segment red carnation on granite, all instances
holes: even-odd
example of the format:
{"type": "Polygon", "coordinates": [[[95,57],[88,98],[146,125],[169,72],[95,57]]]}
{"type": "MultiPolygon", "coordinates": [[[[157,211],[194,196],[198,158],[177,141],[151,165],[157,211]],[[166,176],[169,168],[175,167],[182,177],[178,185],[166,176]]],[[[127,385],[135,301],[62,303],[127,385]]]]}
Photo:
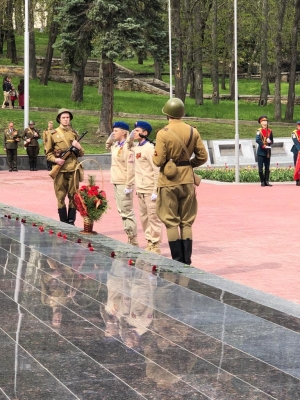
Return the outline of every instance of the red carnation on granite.
{"type": "Polygon", "coordinates": [[[115,256],[115,252],[113,250],[111,253],[111,257],[114,258],[115,256]]]}

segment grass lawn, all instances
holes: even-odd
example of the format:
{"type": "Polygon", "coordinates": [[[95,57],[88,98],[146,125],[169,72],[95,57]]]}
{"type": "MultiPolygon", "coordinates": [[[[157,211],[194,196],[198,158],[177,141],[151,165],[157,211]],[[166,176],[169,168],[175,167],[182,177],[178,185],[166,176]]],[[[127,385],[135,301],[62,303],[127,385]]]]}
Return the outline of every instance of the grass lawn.
{"type": "MultiPolygon", "coordinates": [[[[30,80],[30,107],[50,108],[54,111],[30,111],[29,118],[35,120],[38,129],[46,129],[48,119],[55,121],[57,109],[64,107],[74,110],[73,127],[80,132],[90,131],[83,141],[87,153],[100,153],[105,151],[103,143],[95,134],[99,124],[100,112],[102,104],[102,97],[98,94],[97,87],[88,86],[84,87],[84,100],[81,104],[70,100],[72,85],[49,81],[47,86],[40,85],[38,80],[30,80]],[[83,114],[76,113],[76,110],[87,110],[83,114]],[[95,116],[88,112],[93,111],[95,116]]],[[[191,118],[188,122],[197,127],[203,139],[207,140],[214,139],[234,139],[235,133],[234,122],[220,123],[219,119],[234,120],[234,102],[222,99],[219,104],[215,105],[209,100],[205,100],[203,106],[197,106],[193,99],[186,98],[186,116],[191,118]],[[200,119],[210,119],[209,122],[200,119]]],[[[162,116],[161,109],[169,97],[135,92],[115,91],[114,106],[114,114],[123,113],[145,115],[153,127],[152,140],[155,136],[155,132],[167,123],[166,119],[157,119],[157,116],[162,116]]],[[[272,123],[274,112],[273,104],[261,107],[256,103],[239,100],[239,121],[252,121],[254,124],[239,122],[239,134],[241,139],[254,138],[258,127],[257,118],[263,114],[268,114],[275,137],[289,137],[294,125],[272,123]]],[[[10,120],[14,121],[16,127],[22,131],[24,123],[23,110],[1,110],[0,128],[3,132],[10,120]]],[[[146,73],[153,73],[153,59],[145,60],[141,66],[135,59],[119,62],[119,63],[137,72],[146,73]]],[[[260,95],[260,81],[241,79],[239,83],[239,94],[260,95]]],[[[48,39],[47,33],[36,32],[36,43],[37,55],[45,55],[48,39]]],[[[17,36],[16,41],[19,56],[23,54],[24,41],[22,36],[17,36]]],[[[212,87],[210,79],[204,78],[204,93],[212,93],[212,87]]],[[[125,120],[132,128],[137,117],[125,118],[115,116],[114,120],[125,120]]],[[[294,111],[294,121],[300,120],[300,106],[296,105],[294,111]]],[[[282,83],[282,96],[287,94],[288,84],[282,83]]],[[[10,64],[10,60],[0,56],[0,64],[10,64]]],[[[300,93],[300,83],[296,84],[296,94],[300,93]]],[[[13,78],[13,84],[17,85],[19,78],[13,78]]],[[[285,105],[282,105],[282,117],[284,117],[285,105]]],[[[271,94],[274,90],[274,85],[270,84],[271,94]]],[[[60,56],[57,51],[53,54],[56,58],[60,56]]],[[[168,82],[169,78],[166,74],[163,79],[168,82]]],[[[228,90],[221,92],[227,94],[228,90]]],[[[4,150],[0,150],[1,155],[4,150]]]]}

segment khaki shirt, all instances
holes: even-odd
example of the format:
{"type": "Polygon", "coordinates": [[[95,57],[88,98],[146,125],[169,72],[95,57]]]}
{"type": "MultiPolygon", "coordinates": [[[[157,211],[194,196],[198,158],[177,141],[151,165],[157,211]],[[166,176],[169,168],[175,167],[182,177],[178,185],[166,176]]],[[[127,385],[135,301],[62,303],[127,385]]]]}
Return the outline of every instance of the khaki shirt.
{"type": "Polygon", "coordinates": [[[126,142],[125,141],[120,144],[119,142],[115,142],[111,147],[111,170],[110,168],[111,176],[111,182],[114,184],[119,184],[124,185],[128,188],[132,188],[134,184],[134,152],[128,149],[126,142]]]}
{"type": "Polygon", "coordinates": [[[20,136],[19,137],[18,131],[14,129],[11,133],[9,129],[7,129],[4,134],[4,148],[11,150],[14,150],[18,148],[18,144],[20,136]]]}
{"type": "Polygon", "coordinates": [[[194,183],[193,172],[193,168],[194,168],[203,164],[207,161],[208,155],[201,138],[200,133],[193,127],[193,136],[188,148],[190,156],[194,153],[194,158],[190,159],[190,165],[184,166],[178,166],[178,172],[172,180],[167,178],[163,173],[163,168],[166,162],[171,159],[175,162],[179,160],[188,162],[189,158],[183,149],[181,143],[168,131],[171,130],[187,145],[190,137],[190,126],[179,119],[172,119],[166,127],[162,129],[157,133],[155,150],[153,158],[153,161],[156,166],[160,167],[160,172],[157,187],[174,186],[182,184],[190,184],[194,183]]]}
{"type": "Polygon", "coordinates": [[[143,144],[134,146],[133,150],[135,154],[135,185],[137,193],[156,193],[157,189],[157,183],[159,172],[159,167],[155,166],[153,162],[154,147],[151,143],[147,142],[143,144]]]}
{"type": "MultiPolygon", "coordinates": [[[[48,161],[55,163],[55,158],[59,158],[62,152],[66,150],[71,146],[73,141],[78,139],[77,134],[69,128],[65,129],[59,127],[49,132],[47,136],[45,147],[45,153],[48,161]]],[[[60,170],[60,172],[71,172],[75,170],[78,164],[77,157],[72,152],[69,157],[65,161],[60,170]]],[[[79,157],[81,157],[85,154],[82,148],[79,153],[79,157]]]]}

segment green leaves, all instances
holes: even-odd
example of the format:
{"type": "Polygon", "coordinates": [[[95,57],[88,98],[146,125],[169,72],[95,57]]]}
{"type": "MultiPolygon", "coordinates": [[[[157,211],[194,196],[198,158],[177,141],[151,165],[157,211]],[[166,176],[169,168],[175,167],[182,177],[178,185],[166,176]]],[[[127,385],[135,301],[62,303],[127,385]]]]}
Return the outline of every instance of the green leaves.
{"type": "MultiPolygon", "coordinates": [[[[225,165],[223,168],[215,168],[209,167],[195,171],[197,174],[201,175],[202,179],[212,180],[224,182],[235,182],[235,168],[230,168],[225,165]]],[[[278,166],[274,168],[271,168],[270,181],[275,182],[282,182],[293,181],[294,169],[295,168],[291,166],[287,167],[280,167],[278,166]]],[[[245,168],[240,168],[240,182],[243,183],[260,182],[259,178],[257,166],[249,166],[245,168]]]]}

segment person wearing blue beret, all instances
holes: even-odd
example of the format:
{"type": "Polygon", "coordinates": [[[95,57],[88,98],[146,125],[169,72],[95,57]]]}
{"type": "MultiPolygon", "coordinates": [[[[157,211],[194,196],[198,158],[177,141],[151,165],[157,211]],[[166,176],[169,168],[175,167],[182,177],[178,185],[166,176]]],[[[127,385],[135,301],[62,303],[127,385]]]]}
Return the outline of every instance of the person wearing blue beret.
{"type": "Polygon", "coordinates": [[[110,171],[111,177],[111,181],[114,186],[114,193],[118,211],[122,219],[123,226],[128,238],[128,243],[135,246],[138,246],[137,233],[137,228],[136,219],[133,207],[134,170],[134,152],[125,145],[127,137],[129,133],[129,125],[122,121],[113,122],[113,131],[106,142],[106,149],[111,151],[111,167],[110,171]]]}
{"type": "Polygon", "coordinates": [[[152,127],[147,121],[137,121],[134,126],[134,130],[127,141],[128,143],[128,147],[133,149],[135,156],[135,185],[139,203],[139,207],[140,219],[147,243],[146,250],[159,254],[161,253],[160,246],[162,238],[162,223],[158,217],[156,211],[157,187],[157,183],[159,172],[159,167],[155,166],[153,162],[154,148],[153,144],[149,141],[148,137],[152,131],[152,127]],[[137,145],[134,147],[132,141],[137,141],[137,145]]]}
{"type": "MultiPolygon", "coordinates": [[[[293,156],[294,166],[296,166],[297,158],[298,158],[298,154],[300,154],[300,121],[297,121],[297,129],[292,132],[292,137],[293,145],[291,149],[291,152],[293,152],[293,156]]],[[[296,179],[296,185],[299,186],[300,186],[300,184],[299,179],[296,179]]]]}

